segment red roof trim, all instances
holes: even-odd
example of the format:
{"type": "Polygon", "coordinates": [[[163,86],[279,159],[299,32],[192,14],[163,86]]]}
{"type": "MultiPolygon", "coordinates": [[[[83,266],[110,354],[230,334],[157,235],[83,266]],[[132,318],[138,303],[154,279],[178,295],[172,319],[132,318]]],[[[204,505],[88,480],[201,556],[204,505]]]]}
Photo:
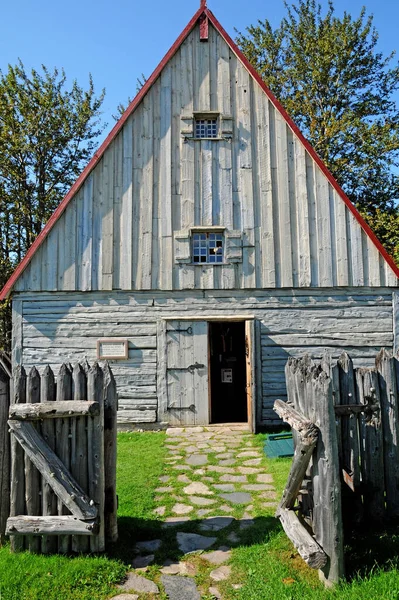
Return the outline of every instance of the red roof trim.
{"type": "Polygon", "coordinates": [[[279,102],[266,85],[254,68],[249,62],[213,14],[206,6],[206,2],[201,0],[201,6],[172,46],[116,124],[62,201],[49,220],[25,256],[4,286],[0,293],[0,300],[7,298],[17,280],[29,264],[33,256],[42,244],[47,236],[87,177],[101,159],[105,151],[122,128],[125,122],[136,108],[160,74],[164,68],[194,27],[201,15],[205,14],[245,67],[257,82],[276,108],[282,115],[288,125],[304,145],[306,149],[345,203],[350,211],[377,248],[395,274],[399,279],[399,268],[356,209],[313,148],[279,102]]]}
{"type": "Polygon", "coordinates": [[[209,19],[215,28],[222,36],[244,66],[251,74],[266,94],[275,107],[282,115],[289,126],[305,147],[307,151],[328,179],[332,186],[343,200],[350,211],[382,255],[399,279],[399,268],[378,239],[375,234],[359,213],[348,197],[328,169],[322,160],[280,103],[267,86],[255,69],[249,62],[210,10],[205,9],[209,19]]]}

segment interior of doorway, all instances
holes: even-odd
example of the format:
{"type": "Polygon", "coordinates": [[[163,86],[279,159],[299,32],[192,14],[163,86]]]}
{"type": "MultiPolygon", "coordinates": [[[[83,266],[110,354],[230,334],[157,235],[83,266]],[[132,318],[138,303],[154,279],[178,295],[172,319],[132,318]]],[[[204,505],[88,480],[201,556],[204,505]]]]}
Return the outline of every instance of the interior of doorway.
{"type": "Polygon", "coordinates": [[[222,321],[209,323],[209,335],[210,403],[210,423],[248,423],[248,413],[246,387],[245,322],[222,321]]]}

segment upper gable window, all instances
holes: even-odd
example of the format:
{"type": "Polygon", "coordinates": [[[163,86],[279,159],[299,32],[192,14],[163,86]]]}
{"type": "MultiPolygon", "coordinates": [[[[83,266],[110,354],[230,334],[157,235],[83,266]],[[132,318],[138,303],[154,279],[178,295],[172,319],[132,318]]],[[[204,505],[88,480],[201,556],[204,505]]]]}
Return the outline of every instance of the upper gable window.
{"type": "Polygon", "coordinates": [[[200,139],[213,138],[218,138],[218,119],[213,117],[211,118],[199,117],[195,117],[195,137],[200,139]]]}
{"type": "Polygon", "coordinates": [[[193,233],[192,239],[193,249],[193,263],[209,263],[213,264],[218,263],[223,263],[223,254],[224,238],[223,233],[202,232],[200,233],[193,233]]]}

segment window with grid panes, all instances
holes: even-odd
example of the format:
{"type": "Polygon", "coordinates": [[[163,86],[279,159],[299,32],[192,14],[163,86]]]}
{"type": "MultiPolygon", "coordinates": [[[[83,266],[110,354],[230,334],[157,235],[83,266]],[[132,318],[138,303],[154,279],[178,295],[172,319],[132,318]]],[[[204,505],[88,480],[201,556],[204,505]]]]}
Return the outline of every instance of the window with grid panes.
{"type": "Polygon", "coordinates": [[[195,138],[217,138],[218,133],[217,120],[216,118],[197,118],[195,121],[195,138]]]}
{"type": "Polygon", "coordinates": [[[192,239],[193,261],[195,263],[204,263],[217,264],[223,262],[223,250],[224,242],[222,233],[200,232],[202,233],[193,233],[192,239]]]}

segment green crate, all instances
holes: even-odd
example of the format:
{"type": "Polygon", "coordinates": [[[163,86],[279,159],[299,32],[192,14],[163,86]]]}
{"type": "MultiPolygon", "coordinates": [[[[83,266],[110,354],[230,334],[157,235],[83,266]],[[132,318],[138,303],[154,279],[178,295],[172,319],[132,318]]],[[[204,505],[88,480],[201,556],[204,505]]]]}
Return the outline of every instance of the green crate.
{"type": "Polygon", "coordinates": [[[275,434],[269,435],[265,443],[264,448],[265,453],[267,457],[271,458],[284,457],[289,457],[294,455],[294,449],[293,438],[292,433],[286,432],[288,433],[275,434]]]}

